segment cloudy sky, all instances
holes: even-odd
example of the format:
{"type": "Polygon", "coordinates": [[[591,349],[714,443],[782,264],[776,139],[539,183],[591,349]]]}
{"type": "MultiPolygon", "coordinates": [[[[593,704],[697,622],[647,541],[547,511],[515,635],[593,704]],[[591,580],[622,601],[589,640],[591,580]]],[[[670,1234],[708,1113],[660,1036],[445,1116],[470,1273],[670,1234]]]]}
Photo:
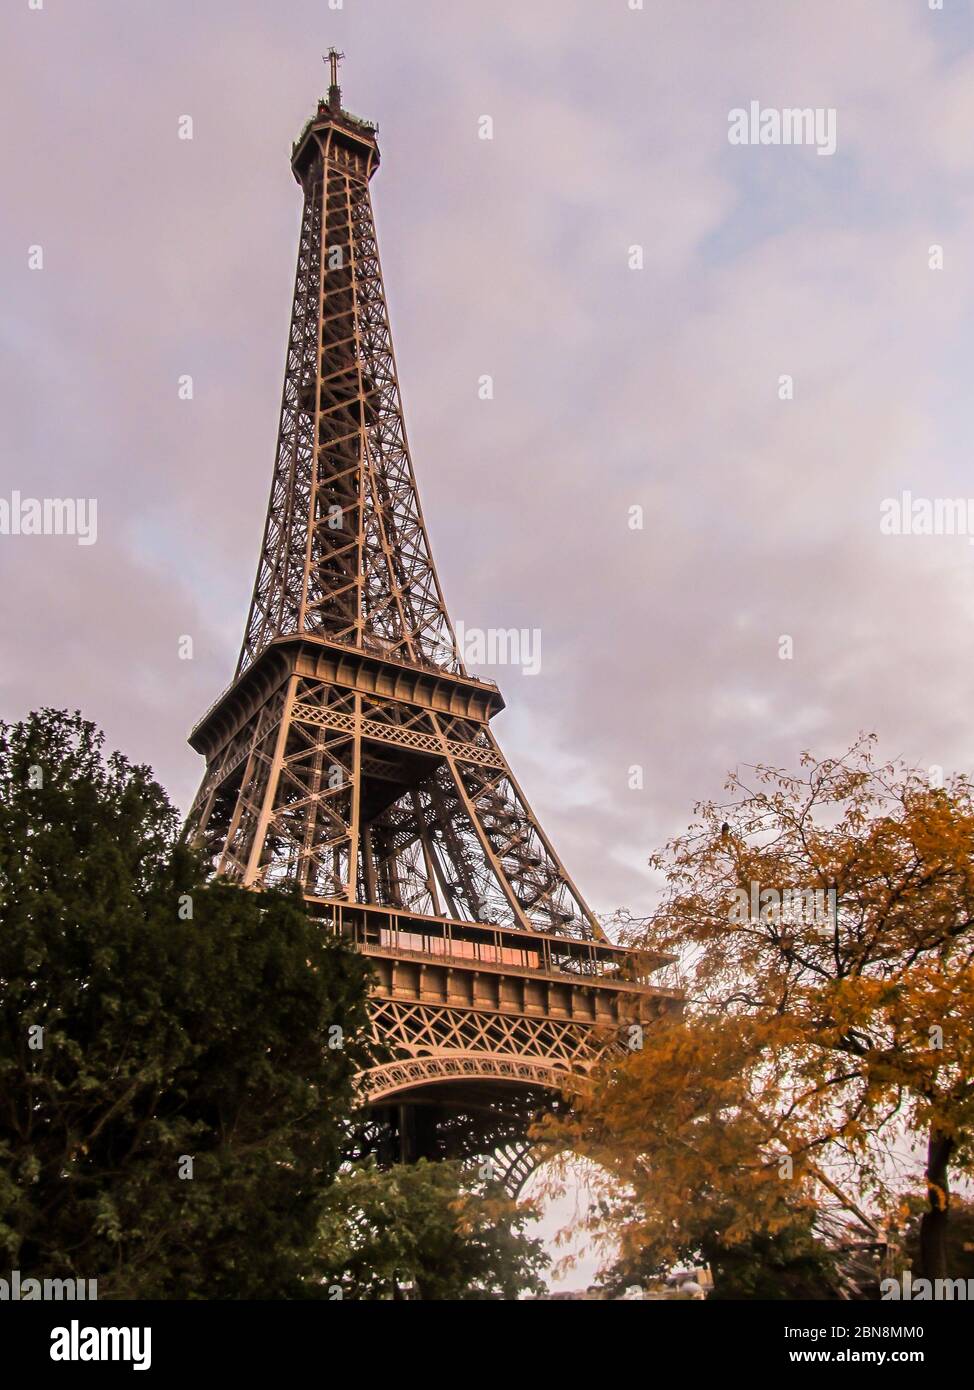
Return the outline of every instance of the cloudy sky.
{"type": "Polygon", "coordinates": [[[184,810],[202,772],[185,734],[231,677],[250,593],[273,456],[300,205],[289,148],[327,82],[320,56],[332,43],[344,50],[344,104],[379,123],[383,163],[372,187],[414,461],[449,607],[466,626],[541,629],[541,673],[491,668],[509,703],[494,727],[564,860],[597,911],[650,905],[655,888],[644,861],[741,762],[794,764],[801,750],[840,751],[862,727],[878,731],[884,753],[969,770],[972,759],[970,641],[974,552],[966,536],[884,536],[878,526],[884,497],[966,497],[970,484],[974,199],[974,22],[970,0],[905,0],[727,1],[593,0],[347,0],[335,10],[322,0],[42,0],[9,0],[2,17],[2,372],[0,495],[97,498],[98,541],[0,535],[0,717],[48,704],[81,708],[132,758],[148,761],[184,810]],[[835,109],[838,150],[729,144],[728,112],[750,104],[835,109]],[[193,375],[194,400],[179,400],[178,377],[193,375]],[[494,400],[478,399],[481,375],[494,377],[494,400]],[[181,636],[194,638],[194,660],[179,660],[181,636]],[[193,140],[177,139],[182,116],[193,117],[193,140]],[[477,138],[481,116],[492,117],[494,139],[477,138]],[[794,400],[779,399],[783,375],[794,378],[794,400]]]}

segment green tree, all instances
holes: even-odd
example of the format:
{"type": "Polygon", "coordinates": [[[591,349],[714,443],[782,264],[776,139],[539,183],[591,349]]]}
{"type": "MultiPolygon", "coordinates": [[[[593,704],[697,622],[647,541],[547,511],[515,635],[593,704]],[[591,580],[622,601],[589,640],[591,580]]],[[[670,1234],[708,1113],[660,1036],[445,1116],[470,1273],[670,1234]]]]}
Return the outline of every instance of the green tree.
{"type": "Polygon", "coordinates": [[[102,753],[103,737],[78,715],[45,710],[16,725],[0,725],[0,1229],[0,1250],[25,1275],[97,1278],[99,1297],[225,1298],[278,1297],[307,1290],[306,1276],[325,1190],[338,1168],[354,1075],[365,1064],[367,969],[361,957],[309,920],[299,897],[277,892],[257,895],[218,881],[207,883],[203,865],[180,840],[177,815],[148,769],[102,753]]]}
{"type": "Polygon", "coordinates": [[[740,1244],[728,1245],[717,1230],[708,1233],[701,1242],[703,1261],[710,1266],[714,1281],[713,1300],[823,1300],[840,1298],[841,1279],[835,1254],[813,1234],[806,1221],[799,1219],[778,1229],[774,1235],[756,1233],[740,1244]]]}
{"type": "Polygon", "coordinates": [[[344,1172],[332,1187],[320,1233],[320,1247],[327,1284],[341,1287],[343,1298],[368,1301],[388,1299],[466,1301],[515,1299],[522,1293],[543,1291],[541,1275],[548,1263],[541,1241],[524,1234],[533,1209],[513,1203],[496,1182],[467,1185],[463,1163],[423,1161],[382,1171],[367,1165],[344,1172]]]}
{"type": "Polygon", "coordinates": [[[724,1233],[734,1220],[734,1212],[729,1208],[714,1221],[695,1225],[689,1213],[674,1262],[669,1247],[665,1255],[658,1247],[646,1246],[634,1256],[617,1261],[599,1280],[609,1293],[618,1297],[628,1286],[649,1284],[664,1279],[674,1263],[679,1266],[708,1265],[715,1283],[710,1300],[818,1300],[839,1298],[842,1281],[836,1254],[816,1235],[809,1212],[789,1209],[781,1198],[781,1220],[773,1235],[765,1231],[755,1231],[739,1242],[728,1242],[724,1233]]]}

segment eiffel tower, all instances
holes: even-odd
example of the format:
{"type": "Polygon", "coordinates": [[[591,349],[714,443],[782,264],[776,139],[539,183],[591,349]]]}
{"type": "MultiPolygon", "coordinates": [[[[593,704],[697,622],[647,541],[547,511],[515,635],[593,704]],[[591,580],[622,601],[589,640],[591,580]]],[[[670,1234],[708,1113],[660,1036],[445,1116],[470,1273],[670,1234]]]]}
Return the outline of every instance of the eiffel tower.
{"type": "Polygon", "coordinates": [[[497,685],[465,671],[434,565],[408,448],[372,211],[370,181],[380,163],[376,127],[342,108],[337,54],[332,50],[330,91],[293,145],[291,164],[304,199],[275,466],[251,605],[234,680],[189,736],[207,767],[187,824],[218,872],[255,891],[297,881],[311,913],[367,955],[375,970],[370,1012],[382,1059],[360,1080],[370,1144],[393,1159],[501,1153],[504,1179],[515,1192],[532,1167],[525,1129],[531,1116],[587,1071],[605,1048],[622,1045],[627,1030],[678,1004],[674,992],[649,985],[646,975],[665,962],[612,945],[575,886],[525,798],[489,726],[505,705],[497,685]]]}

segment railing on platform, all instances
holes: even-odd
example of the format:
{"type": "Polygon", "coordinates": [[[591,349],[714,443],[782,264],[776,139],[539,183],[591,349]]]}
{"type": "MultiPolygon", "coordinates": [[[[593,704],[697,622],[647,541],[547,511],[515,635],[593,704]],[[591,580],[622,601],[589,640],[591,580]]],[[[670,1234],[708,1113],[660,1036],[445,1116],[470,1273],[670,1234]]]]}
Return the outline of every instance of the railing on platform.
{"type": "Polygon", "coordinates": [[[648,954],[602,942],[582,940],[492,924],[458,922],[450,919],[429,917],[371,905],[321,904],[331,927],[368,954],[399,954],[417,959],[429,959],[469,966],[479,965],[564,977],[569,976],[640,988],[658,989],[649,977],[659,966],[659,962],[648,954]]]}

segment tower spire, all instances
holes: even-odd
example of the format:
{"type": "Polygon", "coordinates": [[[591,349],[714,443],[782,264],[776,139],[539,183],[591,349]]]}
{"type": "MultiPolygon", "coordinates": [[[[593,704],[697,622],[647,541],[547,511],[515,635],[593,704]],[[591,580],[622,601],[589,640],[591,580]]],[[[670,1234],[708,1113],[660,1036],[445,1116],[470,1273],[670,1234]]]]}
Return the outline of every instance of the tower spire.
{"type": "Polygon", "coordinates": [[[341,90],[338,79],[339,75],[338,68],[340,60],[344,59],[345,55],[332,47],[322,61],[328,61],[330,74],[330,82],[328,94],[328,106],[332,113],[337,114],[341,109],[341,90]]]}

